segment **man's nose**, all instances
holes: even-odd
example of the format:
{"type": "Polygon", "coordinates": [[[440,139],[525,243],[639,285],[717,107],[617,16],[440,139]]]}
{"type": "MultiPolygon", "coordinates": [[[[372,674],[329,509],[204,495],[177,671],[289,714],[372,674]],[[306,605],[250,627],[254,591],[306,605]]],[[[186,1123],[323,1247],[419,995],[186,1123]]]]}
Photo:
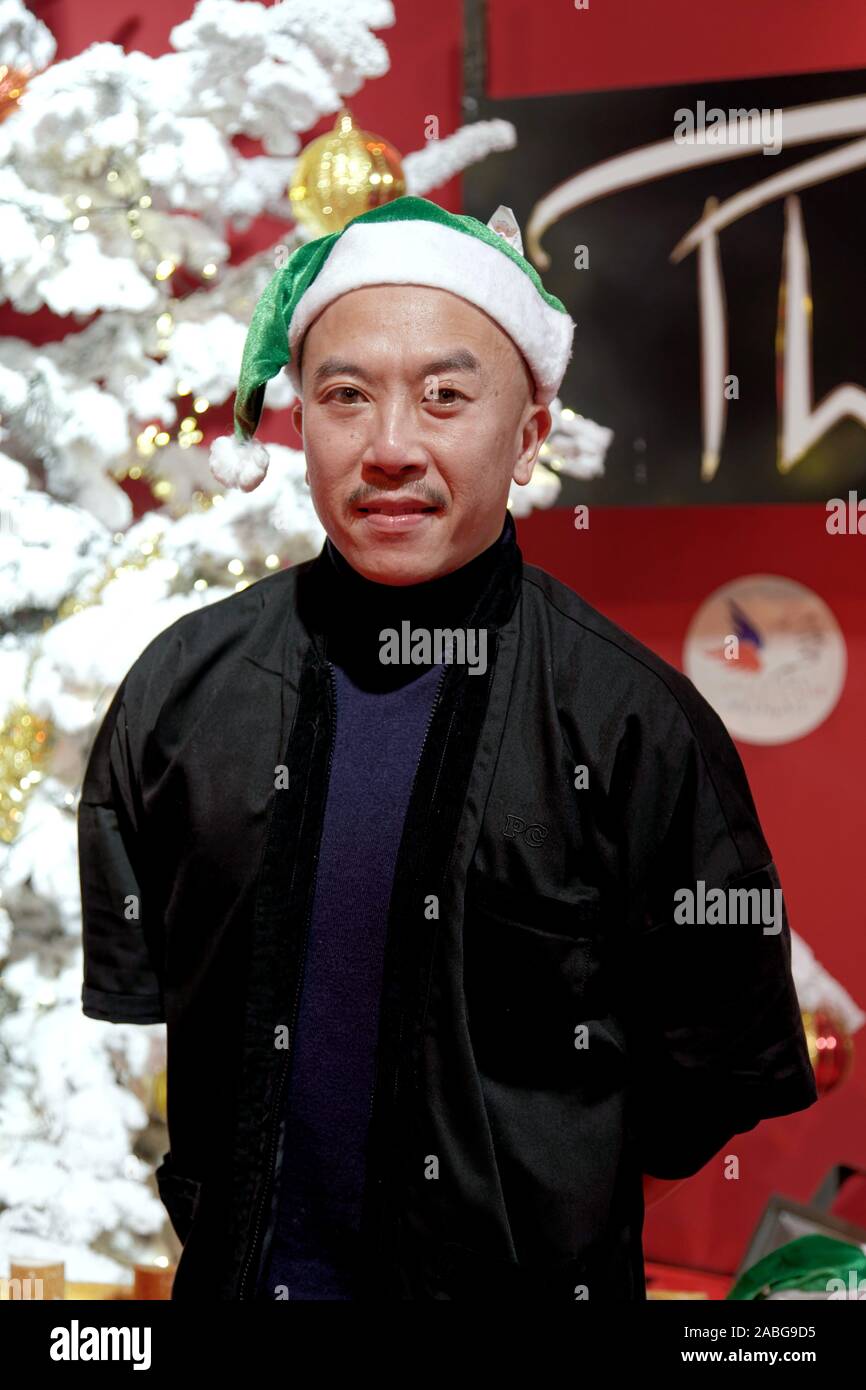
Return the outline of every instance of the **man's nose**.
{"type": "Polygon", "coordinates": [[[428,461],[427,451],[421,440],[418,420],[408,401],[401,397],[378,403],[372,413],[369,424],[369,435],[364,456],[364,463],[391,471],[425,466],[428,461]]]}

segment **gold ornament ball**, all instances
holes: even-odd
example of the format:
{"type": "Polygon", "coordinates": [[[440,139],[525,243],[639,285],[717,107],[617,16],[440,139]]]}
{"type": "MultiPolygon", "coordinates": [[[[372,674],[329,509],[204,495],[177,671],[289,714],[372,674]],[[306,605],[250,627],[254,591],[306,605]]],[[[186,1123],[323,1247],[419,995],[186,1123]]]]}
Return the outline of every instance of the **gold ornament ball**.
{"type": "Polygon", "coordinates": [[[4,121],[9,114],[16,108],[20,97],[27,85],[31,74],[4,64],[0,64],[0,122],[4,121]]]}
{"type": "Polygon", "coordinates": [[[340,231],[353,217],[405,195],[406,185],[400,153],[382,137],[357,128],[350,113],[345,108],[337,118],[333,131],[317,138],[304,148],[297,162],[288,192],[296,218],[316,237],[340,231]]]}
{"type": "Polygon", "coordinates": [[[129,1089],[141,1102],[145,1109],[149,1120],[155,1120],[164,1124],[167,1120],[167,1071],[162,1067],[141,1077],[132,1077],[126,1083],[129,1089]]]}
{"type": "Polygon", "coordinates": [[[165,1123],[167,1119],[167,1072],[165,1068],[161,1068],[151,1079],[150,1101],[148,1107],[150,1115],[158,1118],[165,1123]]]}
{"type": "Polygon", "coordinates": [[[840,1020],[829,1011],[819,1009],[812,1011],[802,1010],[802,1020],[810,1058],[815,1073],[818,1092],[823,1096],[843,1082],[850,1071],[853,1058],[853,1040],[840,1020]]]}

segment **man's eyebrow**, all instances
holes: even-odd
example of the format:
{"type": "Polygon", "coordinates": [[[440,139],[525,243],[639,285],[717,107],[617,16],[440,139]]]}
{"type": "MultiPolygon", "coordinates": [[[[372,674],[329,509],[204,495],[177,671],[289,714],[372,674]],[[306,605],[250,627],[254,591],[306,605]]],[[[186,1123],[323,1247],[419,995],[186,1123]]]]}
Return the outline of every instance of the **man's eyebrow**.
{"type": "Polygon", "coordinates": [[[313,383],[318,383],[332,376],[343,374],[356,376],[370,383],[371,378],[364,368],[359,365],[337,357],[330,357],[323,360],[315,370],[313,374],[313,383]]]}
{"type": "Polygon", "coordinates": [[[465,371],[480,374],[481,370],[481,365],[476,357],[467,348],[461,348],[440,358],[432,360],[421,367],[418,373],[419,378],[434,375],[438,376],[451,371],[465,371]]]}
{"type": "MultiPolygon", "coordinates": [[[[461,348],[421,365],[417,374],[418,379],[441,375],[450,371],[461,371],[480,373],[481,365],[476,357],[467,348],[461,348]]],[[[332,376],[343,374],[355,376],[369,383],[374,380],[373,375],[360,365],[341,358],[332,356],[323,360],[313,373],[313,381],[318,384],[332,376]]]]}

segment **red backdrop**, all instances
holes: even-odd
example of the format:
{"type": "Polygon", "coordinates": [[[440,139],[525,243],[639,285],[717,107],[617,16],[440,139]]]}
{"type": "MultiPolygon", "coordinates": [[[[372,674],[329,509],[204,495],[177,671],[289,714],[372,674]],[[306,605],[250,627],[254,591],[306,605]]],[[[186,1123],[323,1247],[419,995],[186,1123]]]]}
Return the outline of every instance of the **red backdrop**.
{"type": "MultiPolygon", "coordinates": [[[[550,570],[674,664],[680,665],[684,631],[697,605],[713,588],[738,575],[764,571],[789,576],[817,590],[834,610],[848,642],[849,670],[842,700],[826,723],[806,738],[777,748],[740,747],[766,833],[779,866],[792,924],[861,1003],[866,1000],[866,955],[860,947],[863,747],[859,723],[866,693],[866,579],[857,537],[826,537],[821,507],[793,506],[634,510],[593,508],[589,532],[575,532],[568,511],[538,512],[518,525],[525,558],[550,570]]],[[[722,16],[690,0],[605,0],[579,12],[571,0],[551,0],[545,7],[520,0],[488,0],[489,91],[502,96],[866,66],[866,13],[860,0],[836,0],[831,8],[810,0],[729,0],[722,16]]],[[[647,1257],[726,1271],[733,1270],[770,1191],[806,1199],[831,1161],[866,1165],[866,1080],[857,1062],[850,1081],[807,1113],[767,1122],[734,1144],[741,1157],[741,1181],[725,1183],[713,1163],[647,1215],[645,1246],[647,1257]]],[[[407,152],[422,145],[425,117],[436,114],[443,136],[460,126],[462,9],[457,0],[440,0],[431,26],[427,8],[396,0],[397,24],[381,33],[391,55],[392,71],[349,100],[357,119],[407,152]]],[[[191,12],[184,0],[153,0],[146,6],[119,0],[110,12],[59,0],[31,4],[53,30],[63,59],[95,41],[110,40],[157,55],[166,50],[170,28],[191,12]]],[[[70,325],[44,315],[28,318],[0,309],[0,332],[45,339],[67,332],[70,325]]],[[[279,231],[272,223],[234,239],[234,260],[274,240],[279,231]]],[[[461,210],[459,179],[431,193],[445,207],[461,210]]],[[[270,437],[297,443],[287,418],[268,421],[270,437]]],[[[318,134],[333,123],[329,117],[308,134],[318,134]]]]}

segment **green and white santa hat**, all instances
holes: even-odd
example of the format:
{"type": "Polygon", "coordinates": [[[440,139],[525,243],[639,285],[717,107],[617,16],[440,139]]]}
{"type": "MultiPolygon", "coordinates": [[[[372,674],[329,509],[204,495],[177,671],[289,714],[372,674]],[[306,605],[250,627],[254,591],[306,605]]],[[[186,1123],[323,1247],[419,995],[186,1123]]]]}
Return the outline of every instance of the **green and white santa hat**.
{"type": "Polygon", "coordinates": [[[305,242],[272,277],[256,304],[246,338],[234,407],[234,434],[215,439],[210,450],[210,467],[222,486],[251,491],[265,478],[269,460],[266,448],[253,437],[260,421],[267,382],[288,365],[288,374],[297,395],[302,396],[298,364],[302,337],[315,318],[334,300],[358,287],[382,284],[415,284],[448,290],[483,310],[509,335],[525,359],[535,381],[535,401],[546,406],[557,396],[571,355],[575,325],[562,302],[544,289],[537,271],[523,256],[520,232],[510,208],[499,207],[487,225],[470,216],[450,213],[425,198],[408,194],[352,218],[341,231],[305,242]]]}

